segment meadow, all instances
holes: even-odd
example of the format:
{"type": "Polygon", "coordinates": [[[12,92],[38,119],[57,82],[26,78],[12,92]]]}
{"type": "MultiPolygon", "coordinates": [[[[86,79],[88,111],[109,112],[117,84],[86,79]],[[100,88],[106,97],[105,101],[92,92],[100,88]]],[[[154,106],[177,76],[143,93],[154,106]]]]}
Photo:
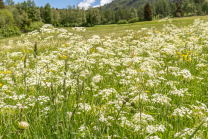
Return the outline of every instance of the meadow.
{"type": "Polygon", "coordinates": [[[50,25],[44,25],[40,32],[36,31],[24,34],[20,37],[16,37],[0,40],[0,138],[5,139],[9,138],[28,139],[38,138],[55,139],[81,138],[92,139],[98,138],[105,139],[171,139],[175,138],[180,139],[190,138],[199,139],[204,139],[208,138],[208,120],[207,116],[208,110],[207,106],[208,54],[208,27],[207,16],[195,19],[191,17],[176,19],[166,19],[123,25],[108,25],[96,26],[92,28],[55,28],[50,25]]]}

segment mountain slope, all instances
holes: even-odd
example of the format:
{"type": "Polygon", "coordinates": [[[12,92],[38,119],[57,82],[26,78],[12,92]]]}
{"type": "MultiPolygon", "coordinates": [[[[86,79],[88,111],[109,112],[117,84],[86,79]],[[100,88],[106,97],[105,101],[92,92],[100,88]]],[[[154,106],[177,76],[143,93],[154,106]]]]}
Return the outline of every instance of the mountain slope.
{"type": "MultiPolygon", "coordinates": [[[[113,1],[103,6],[102,5],[103,11],[104,11],[109,8],[111,9],[109,10],[116,11],[120,8],[122,9],[129,8],[136,8],[136,9],[141,6],[143,5],[144,6],[147,2],[151,5],[154,0],[115,0],[113,1]]],[[[167,0],[168,3],[179,2],[183,1],[181,0],[167,0]]],[[[156,2],[160,0],[155,0],[156,2]]]]}

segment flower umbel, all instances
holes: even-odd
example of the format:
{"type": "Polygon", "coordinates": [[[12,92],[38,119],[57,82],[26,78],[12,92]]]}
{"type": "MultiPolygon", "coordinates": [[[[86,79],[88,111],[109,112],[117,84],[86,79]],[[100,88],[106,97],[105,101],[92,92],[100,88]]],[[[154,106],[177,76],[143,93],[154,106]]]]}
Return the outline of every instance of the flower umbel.
{"type": "Polygon", "coordinates": [[[27,122],[22,121],[18,123],[18,127],[23,130],[27,128],[29,125],[27,122]]]}

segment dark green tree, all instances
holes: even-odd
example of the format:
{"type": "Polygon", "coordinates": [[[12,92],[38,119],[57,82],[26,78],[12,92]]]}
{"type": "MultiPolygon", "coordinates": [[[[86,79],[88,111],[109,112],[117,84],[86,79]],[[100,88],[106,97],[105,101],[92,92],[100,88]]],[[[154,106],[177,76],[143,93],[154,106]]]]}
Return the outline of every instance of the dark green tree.
{"type": "Polygon", "coordinates": [[[21,26],[23,22],[22,21],[21,14],[20,14],[18,9],[15,9],[12,14],[13,14],[13,16],[14,22],[17,27],[21,28],[21,26]]]}
{"type": "Polygon", "coordinates": [[[175,15],[177,17],[183,17],[184,15],[183,11],[179,3],[176,5],[178,5],[175,15]]]}
{"type": "Polygon", "coordinates": [[[28,5],[26,1],[25,0],[22,4],[22,10],[24,10],[27,14],[28,12],[28,5]]]}
{"type": "Polygon", "coordinates": [[[208,11],[208,0],[205,0],[202,5],[202,10],[206,15],[208,11]]]}
{"type": "Polygon", "coordinates": [[[22,5],[23,4],[19,3],[15,5],[16,7],[16,8],[21,15],[23,13],[22,6],[22,5]]]}
{"type": "Polygon", "coordinates": [[[109,8],[106,10],[105,9],[104,16],[106,20],[107,20],[107,22],[111,21],[111,12],[109,8]]]}
{"type": "Polygon", "coordinates": [[[137,9],[137,13],[138,17],[144,17],[144,5],[142,5],[137,9]]]}
{"type": "Polygon", "coordinates": [[[116,11],[115,16],[116,22],[118,22],[120,20],[124,20],[125,18],[124,11],[120,8],[116,11]]]}
{"type": "Polygon", "coordinates": [[[4,9],[5,8],[3,0],[0,0],[0,9],[4,9]]]}
{"type": "Polygon", "coordinates": [[[149,3],[147,3],[144,8],[144,19],[147,21],[152,21],[152,11],[150,6],[149,3]]]}
{"type": "Polygon", "coordinates": [[[40,16],[43,20],[43,13],[44,9],[41,5],[40,10],[40,16]]]}
{"type": "Polygon", "coordinates": [[[202,6],[198,3],[196,3],[196,12],[197,10],[196,14],[198,15],[201,15],[202,13],[202,6]]]}
{"type": "Polygon", "coordinates": [[[47,3],[44,8],[43,15],[43,16],[45,23],[52,24],[53,22],[53,13],[51,7],[49,3],[47,3]]]}
{"type": "Polygon", "coordinates": [[[87,24],[88,22],[89,26],[94,26],[93,21],[93,17],[92,8],[90,7],[87,12],[86,18],[87,24]]]}
{"type": "Polygon", "coordinates": [[[171,6],[171,13],[172,17],[175,17],[175,15],[177,8],[175,3],[172,3],[171,6]]]}
{"type": "Polygon", "coordinates": [[[130,9],[126,8],[124,11],[125,20],[127,20],[127,21],[131,19],[132,18],[134,17],[131,17],[130,9]]]}

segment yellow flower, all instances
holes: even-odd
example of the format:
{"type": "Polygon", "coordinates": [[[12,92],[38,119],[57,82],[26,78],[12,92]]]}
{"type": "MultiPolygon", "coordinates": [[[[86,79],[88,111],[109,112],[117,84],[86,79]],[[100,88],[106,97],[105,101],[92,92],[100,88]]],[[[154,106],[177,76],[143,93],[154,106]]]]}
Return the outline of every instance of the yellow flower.
{"type": "Polygon", "coordinates": [[[168,116],[171,118],[172,116],[173,115],[168,116]]]}
{"type": "Polygon", "coordinates": [[[18,123],[18,127],[23,130],[27,128],[29,125],[27,122],[22,121],[18,123]]]}
{"type": "Polygon", "coordinates": [[[0,86],[2,86],[2,83],[0,83],[0,86]]]}
{"type": "Polygon", "coordinates": [[[8,92],[9,92],[9,90],[5,91],[8,92]]]}
{"type": "Polygon", "coordinates": [[[11,71],[7,71],[7,73],[11,73],[11,71]]]}
{"type": "Polygon", "coordinates": [[[147,93],[151,92],[147,90],[148,91],[144,91],[147,93]]]}

